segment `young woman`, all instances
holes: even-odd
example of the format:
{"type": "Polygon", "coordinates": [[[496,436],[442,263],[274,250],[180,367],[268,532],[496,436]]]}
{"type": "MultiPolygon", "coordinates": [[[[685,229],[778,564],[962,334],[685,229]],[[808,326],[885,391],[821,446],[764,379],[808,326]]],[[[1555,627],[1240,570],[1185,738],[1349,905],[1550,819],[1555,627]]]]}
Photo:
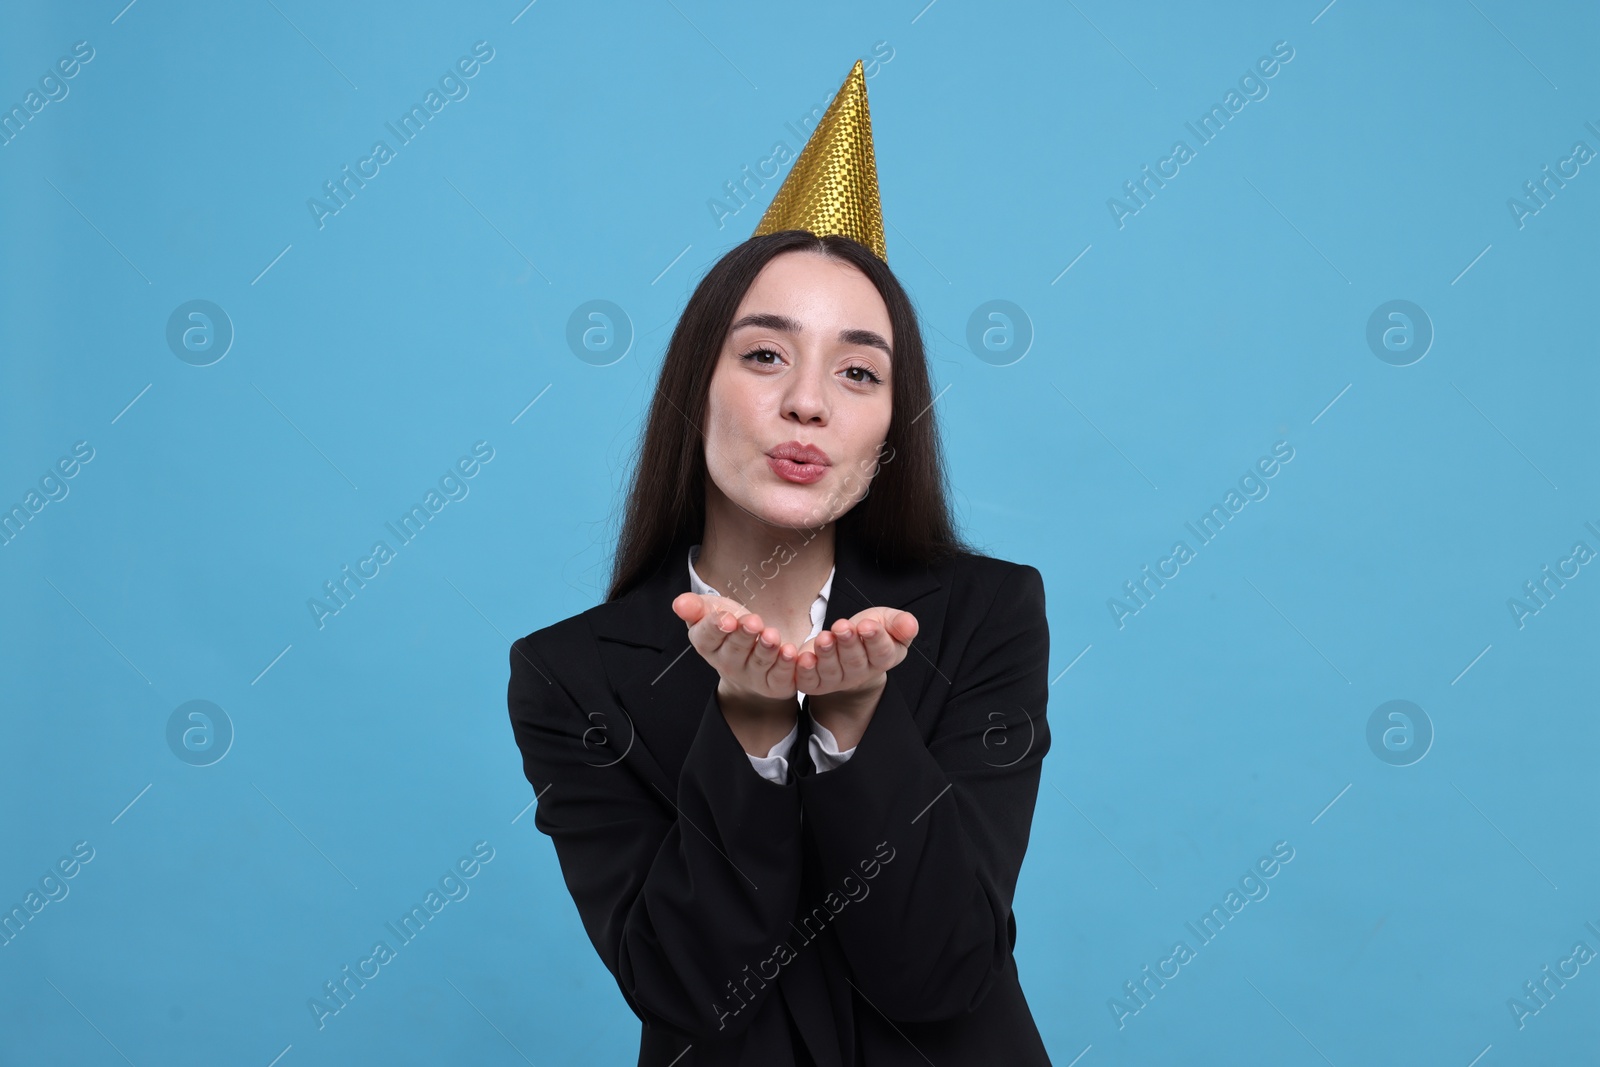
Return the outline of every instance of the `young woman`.
{"type": "Polygon", "coordinates": [[[518,639],[510,651],[509,716],[538,803],[535,826],[550,837],[588,936],[642,1025],[639,1065],[1032,1065],[1049,1063],[1012,961],[1017,927],[1011,907],[1049,739],[1046,721],[1048,634],[1040,571],[972,552],[952,529],[923,341],[911,302],[882,258],[851,238],[790,230],[753,237],[721,258],[693,292],[669,344],[645,428],[606,602],[518,639]]]}

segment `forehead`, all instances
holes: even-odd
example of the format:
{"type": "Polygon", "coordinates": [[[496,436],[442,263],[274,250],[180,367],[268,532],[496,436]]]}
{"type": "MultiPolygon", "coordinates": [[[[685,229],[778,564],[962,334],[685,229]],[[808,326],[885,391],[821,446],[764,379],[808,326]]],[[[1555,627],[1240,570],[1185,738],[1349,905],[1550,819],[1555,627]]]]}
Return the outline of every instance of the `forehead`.
{"type": "Polygon", "coordinates": [[[789,252],[777,256],[765,265],[741,301],[736,317],[751,312],[775,312],[785,314],[804,324],[811,322],[831,329],[837,326],[875,329],[886,337],[890,336],[890,318],[881,294],[867,276],[847,261],[808,252],[789,252]]]}

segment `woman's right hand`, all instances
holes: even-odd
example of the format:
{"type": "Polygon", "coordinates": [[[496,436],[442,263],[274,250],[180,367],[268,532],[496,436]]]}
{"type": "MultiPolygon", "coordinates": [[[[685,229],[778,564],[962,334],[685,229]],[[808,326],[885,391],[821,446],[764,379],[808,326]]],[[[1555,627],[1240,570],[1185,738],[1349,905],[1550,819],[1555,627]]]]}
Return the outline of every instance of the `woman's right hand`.
{"type": "Polygon", "coordinates": [[[721,675],[719,694],[761,700],[795,700],[798,691],[795,683],[798,649],[782,640],[777,628],[764,625],[760,617],[732,599],[716,595],[685,592],[672,601],[673,611],[688,624],[688,637],[693,647],[721,675]]]}
{"type": "Polygon", "coordinates": [[[746,754],[763,757],[795,727],[799,708],[796,684],[798,652],[794,645],[782,642],[780,633],[736,601],[716,595],[685,592],[672,602],[673,611],[688,624],[688,635],[692,646],[721,676],[716,695],[725,720],[746,754]]]}

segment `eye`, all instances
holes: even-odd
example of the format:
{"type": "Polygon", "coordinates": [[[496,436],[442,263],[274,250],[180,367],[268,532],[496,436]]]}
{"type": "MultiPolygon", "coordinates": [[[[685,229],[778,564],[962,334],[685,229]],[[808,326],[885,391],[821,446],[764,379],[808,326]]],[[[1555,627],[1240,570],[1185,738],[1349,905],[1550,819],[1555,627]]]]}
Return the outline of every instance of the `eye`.
{"type": "Polygon", "coordinates": [[[866,377],[862,378],[850,379],[863,384],[869,383],[874,384],[881,384],[881,379],[870,367],[859,364],[853,364],[845,369],[846,374],[856,371],[862,372],[866,377]]]}
{"type": "Polygon", "coordinates": [[[741,361],[764,366],[772,366],[776,364],[766,362],[757,357],[770,356],[776,359],[781,359],[780,355],[772,349],[763,347],[754,350],[741,356],[741,361]]]}

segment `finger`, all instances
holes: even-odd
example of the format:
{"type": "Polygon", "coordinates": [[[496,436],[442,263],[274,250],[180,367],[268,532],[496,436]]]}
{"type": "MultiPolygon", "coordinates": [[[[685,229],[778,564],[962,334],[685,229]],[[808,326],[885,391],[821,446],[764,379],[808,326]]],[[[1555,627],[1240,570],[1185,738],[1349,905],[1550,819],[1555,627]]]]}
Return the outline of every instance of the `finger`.
{"type": "Polygon", "coordinates": [[[671,607],[675,614],[687,623],[691,625],[699,621],[706,614],[707,608],[704,598],[699,594],[691,592],[686,592],[676,597],[672,602],[671,607]]]}
{"type": "Polygon", "coordinates": [[[901,644],[908,645],[919,631],[920,627],[914,615],[910,612],[891,609],[887,619],[888,629],[895,640],[901,644]]]}
{"type": "Polygon", "coordinates": [[[750,668],[764,673],[769,670],[778,657],[781,636],[775,627],[763,626],[758,615],[750,614],[741,618],[741,627],[753,637],[748,663],[750,668]]]}
{"type": "Polygon", "coordinates": [[[818,692],[822,686],[822,681],[816,670],[818,659],[813,647],[796,652],[795,665],[795,686],[798,691],[809,693],[818,692]]]}
{"type": "Polygon", "coordinates": [[[834,631],[837,643],[838,661],[842,675],[841,679],[848,688],[852,680],[863,679],[870,669],[865,649],[854,625],[848,620],[841,620],[836,621],[834,631]]]}
{"type": "Polygon", "coordinates": [[[735,647],[728,642],[737,638],[739,627],[737,617],[730,612],[719,608],[712,608],[696,623],[689,628],[690,643],[709,661],[716,657],[720,659],[735,647]]]}
{"type": "Polygon", "coordinates": [[[851,689],[864,684],[872,677],[874,671],[884,671],[886,667],[876,667],[870,662],[865,643],[860,637],[858,624],[851,620],[848,626],[836,630],[838,661],[840,672],[839,688],[851,689]]]}
{"type": "Polygon", "coordinates": [[[766,673],[766,679],[769,686],[787,688],[792,687],[798,690],[804,691],[802,686],[798,685],[797,659],[798,655],[792,644],[782,643],[774,651],[774,658],[766,673]]]}
{"type": "Polygon", "coordinates": [[[762,628],[760,617],[752,612],[734,618],[732,629],[723,643],[723,652],[734,666],[748,670],[752,650],[756,647],[758,635],[762,628]]]}
{"type": "Polygon", "coordinates": [[[832,630],[824,630],[817,635],[816,642],[817,661],[816,672],[822,683],[831,689],[837,686],[843,676],[839,661],[838,638],[832,630]]]}
{"type": "Polygon", "coordinates": [[[895,665],[894,650],[895,643],[888,630],[877,617],[869,617],[858,623],[856,630],[870,668],[875,671],[885,670],[895,665]]]}

